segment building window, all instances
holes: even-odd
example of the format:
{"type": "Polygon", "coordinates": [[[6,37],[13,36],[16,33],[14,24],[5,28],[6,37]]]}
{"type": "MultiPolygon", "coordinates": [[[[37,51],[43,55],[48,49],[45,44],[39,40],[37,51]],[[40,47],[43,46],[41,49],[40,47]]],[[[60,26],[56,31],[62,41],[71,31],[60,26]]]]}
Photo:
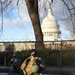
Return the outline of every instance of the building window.
{"type": "Polygon", "coordinates": [[[49,36],[52,36],[53,35],[52,32],[49,32],[49,36]]]}
{"type": "Polygon", "coordinates": [[[2,45],[0,45],[0,52],[2,49],[2,45]]]}

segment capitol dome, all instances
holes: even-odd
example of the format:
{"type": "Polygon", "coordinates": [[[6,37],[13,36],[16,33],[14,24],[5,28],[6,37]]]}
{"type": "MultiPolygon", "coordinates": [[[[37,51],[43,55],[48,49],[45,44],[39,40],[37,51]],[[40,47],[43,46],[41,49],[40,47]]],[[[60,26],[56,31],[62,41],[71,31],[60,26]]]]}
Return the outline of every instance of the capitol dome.
{"type": "Polygon", "coordinates": [[[41,26],[43,34],[44,41],[49,41],[58,40],[60,37],[61,30],[60,32],[59,27],[59,26],[56,19],[55,18],[52,14],[51,9],[48,9],[48,14],[43,20],[41,26]]]}

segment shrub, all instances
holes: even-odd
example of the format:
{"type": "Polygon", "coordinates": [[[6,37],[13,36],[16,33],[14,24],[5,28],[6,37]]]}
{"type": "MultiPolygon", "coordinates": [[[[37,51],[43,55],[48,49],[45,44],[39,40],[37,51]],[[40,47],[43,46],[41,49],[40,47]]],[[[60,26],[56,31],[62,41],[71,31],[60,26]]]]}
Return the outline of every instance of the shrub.
{"type": "MultiPolygon", "coordinates": [[[[37,52],[38,56],[42,58],[46,65],[47,66],[62,66],[60,65],[65,66],[74,66],[75,64],[74,65],[75,61],[75,50],[61,50],[63,51],[57,50],[51,50],[45,49],[47,50],[37,50],[37,52]]],[[[8,65],[9,61],[12,57],[13,52],[5,52],[7,53],[3,52],[0,52],[0,65],[4,65],[4,58],[6,55],[6,65],[8,65]]],[[[17,53],[19,57],[22,61],[23,62],[28,56],[29,58],[30,53],[30,50],[26,50],[26,51],[17,52],[17,53]]]]}

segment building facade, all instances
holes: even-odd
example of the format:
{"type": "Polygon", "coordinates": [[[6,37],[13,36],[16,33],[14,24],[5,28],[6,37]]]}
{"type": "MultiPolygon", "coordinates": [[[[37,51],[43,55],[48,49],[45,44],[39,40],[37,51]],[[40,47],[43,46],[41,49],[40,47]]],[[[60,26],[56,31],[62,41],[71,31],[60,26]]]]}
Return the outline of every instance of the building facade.
{"type": "Polygon", "coordinates": [[[48,9],[48,15],[44,18],[42,22],[41,27],[43,33],[43,37],[44,41],[51,41],[60,40],[61,38],[61,31],[59,29],[59,24],[58,24],[56,19],[55,18],[52,14],[52,13],[51,9],[48,9]]]}

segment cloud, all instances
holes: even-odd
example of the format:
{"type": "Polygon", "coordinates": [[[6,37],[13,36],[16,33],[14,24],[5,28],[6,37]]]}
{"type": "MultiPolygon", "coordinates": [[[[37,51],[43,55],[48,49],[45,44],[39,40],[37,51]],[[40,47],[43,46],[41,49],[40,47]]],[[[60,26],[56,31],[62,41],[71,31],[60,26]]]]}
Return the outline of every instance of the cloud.
{"type": "MultiPolygon", "coordinates": [[[[19,27],[24,26],[22,27],[27,26],[29,25],[30,26],[31,25],[29,21],[25,18],[20,19],[18,16],[17,18],[13,19],[5,19],[7,18],[3,19],[3,26],[4,28],[12,26],[21,26],[19,27]]],[[[0,27],[2,23],[2,22],[0,19],[0,27]]]]}
{"type": "MultiPolygon", "coordinates": [[[[28,25],[26,26],[31,25],[31,21],[27,10],[26,6],[24,2],[24,0],[20,0],[20,1],[18,5],[18,7],[15,3],[14,6],[15,8],[11,11],[10,12],[11,9],[10,7],[10,10],[7,12],[8,11],[4,12],[3,21],[3,26],[6,27],[13,25],[17,25],[16,26],[21,24],[22,26],[22,24],[25,25],[27,24],[28,25]],[[8,14],[7,15],[7,13],[8,13],[8,14]]],[[[0,25],[2,23],[1,16],[0,17],[0,25]]],[[[12,4],[13,6],[14,1],[12,4]]]]}

